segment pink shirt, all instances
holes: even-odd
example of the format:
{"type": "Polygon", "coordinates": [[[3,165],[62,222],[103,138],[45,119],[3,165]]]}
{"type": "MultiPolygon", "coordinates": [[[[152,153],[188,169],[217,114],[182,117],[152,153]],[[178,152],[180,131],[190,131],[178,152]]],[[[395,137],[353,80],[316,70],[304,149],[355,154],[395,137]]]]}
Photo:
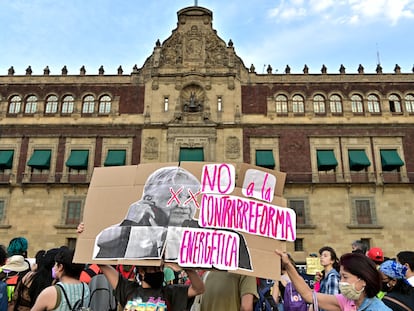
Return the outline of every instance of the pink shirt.
{"type": "Polygon", "coordinates": [[[356,311],[357,309],[357,308],[354,301],[347,298],[341,294],[338,294],[334,296],[336,297],[342,311],[356,311]]]}

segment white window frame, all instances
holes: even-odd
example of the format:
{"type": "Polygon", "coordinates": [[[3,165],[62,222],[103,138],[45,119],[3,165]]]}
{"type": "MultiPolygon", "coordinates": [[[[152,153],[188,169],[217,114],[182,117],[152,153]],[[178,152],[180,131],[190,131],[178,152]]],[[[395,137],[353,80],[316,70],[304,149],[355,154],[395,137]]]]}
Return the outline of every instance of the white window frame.
{"type": "Polygon", "coordinates": [[[95,105],[95,99],[93,95],[88,95],[84,97],[82,107],[82,113],[87,114],[89,114],[94,113],[95,105]]]}
{"type": "Polygon", "coordinates": [[[50,114],[57,113],[58,105],[58,97],[55,95],[51,95],[47,97],[45,111],[46,114],[50,114]]]}
{"type": "Polygon", "coordinates": [[[108,95],[104,95],[100,97],[99,102],[99,114],[109,114],[111,111],[111,106],[112,100],[110,96],[108,95]]]}

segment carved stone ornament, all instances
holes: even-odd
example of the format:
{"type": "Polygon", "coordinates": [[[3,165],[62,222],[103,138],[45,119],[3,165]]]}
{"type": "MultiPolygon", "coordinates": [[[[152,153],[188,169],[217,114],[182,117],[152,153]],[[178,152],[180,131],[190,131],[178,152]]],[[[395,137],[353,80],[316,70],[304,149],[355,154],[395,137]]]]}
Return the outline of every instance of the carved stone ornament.
{"type": "Polygon", "coordinates": [[[196,85],[192,85],[187,87],[182,91],[181,98],[183,112],[190,113],[202,112],[204,109],[204,92],[202,88],[196,85]]]}
{"type": "Polygon", "coordinates": [[[158,158],[158,154],[159,144],[158,139],[155,137],[149,137],[145,139],[144,148],[144,158],[149,160],[158,158]]]}
{"type": "Polygon", "coordinates": [[[226,148],[225,146],[226,153],[226,157],[229,159],[236,159],[240,157],[240,142],[238,137],[234,136],[229,136],[231,137],[227,137],[226,142],[226,148]]]}

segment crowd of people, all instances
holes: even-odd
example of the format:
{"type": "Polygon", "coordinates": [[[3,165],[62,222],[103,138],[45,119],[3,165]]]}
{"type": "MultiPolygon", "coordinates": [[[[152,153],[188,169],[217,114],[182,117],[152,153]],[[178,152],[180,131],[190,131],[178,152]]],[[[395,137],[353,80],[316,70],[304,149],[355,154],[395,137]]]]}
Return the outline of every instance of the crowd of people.
{"type": "MultiPolygon", "coordinates": [[[[242,311],[291,311],[342,310],[349,311],[414,310],[414,251],[401,251],[391,258],[384,257],[382,249],[378,247],[368,249],[362,241],[355,241],[350,252],[339,257],[332,247],[324,246],[319,249],[319,258],[322,269],[315,274],[312,286],[303,278],[291,254],[275,249],[275,261],[281,259],[281,276],[279,280],[268,280],[224,271],[184,269],[175,264],[166,263],[161,266],[146,266],[78,264],[72,262],[74,251],[65,246],[38,251],[33,258],[28,258],[28,241],[23,237],[16,237],[10,241],[7,247],[0,245],[0,311],[90,310],[95,311],[136,310],[225,311],[229,310],[242,311]],[[107,298],[103,298],[102,293],[95,294],[94,287],[98,285],[108,288],[107,298]],[[261,302],[264,296],[267,302],[261,302]]],[[[78,232],[83,232],[83,226],[79,225],[78,232]]]]}

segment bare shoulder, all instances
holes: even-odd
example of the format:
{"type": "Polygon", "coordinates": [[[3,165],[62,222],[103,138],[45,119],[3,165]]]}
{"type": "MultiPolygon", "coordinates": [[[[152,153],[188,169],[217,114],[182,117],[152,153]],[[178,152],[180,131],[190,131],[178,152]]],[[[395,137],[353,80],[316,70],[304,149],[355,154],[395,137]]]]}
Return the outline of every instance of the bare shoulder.
{"type": "Polygon", "coordinates": [[[46,288],[41,292],[36,300],[35,304],[31,310],[32,311],[36,311],[51,310],[55,308],[57,297],[57,290],[55,286],[50,286],[46,288]]]}

